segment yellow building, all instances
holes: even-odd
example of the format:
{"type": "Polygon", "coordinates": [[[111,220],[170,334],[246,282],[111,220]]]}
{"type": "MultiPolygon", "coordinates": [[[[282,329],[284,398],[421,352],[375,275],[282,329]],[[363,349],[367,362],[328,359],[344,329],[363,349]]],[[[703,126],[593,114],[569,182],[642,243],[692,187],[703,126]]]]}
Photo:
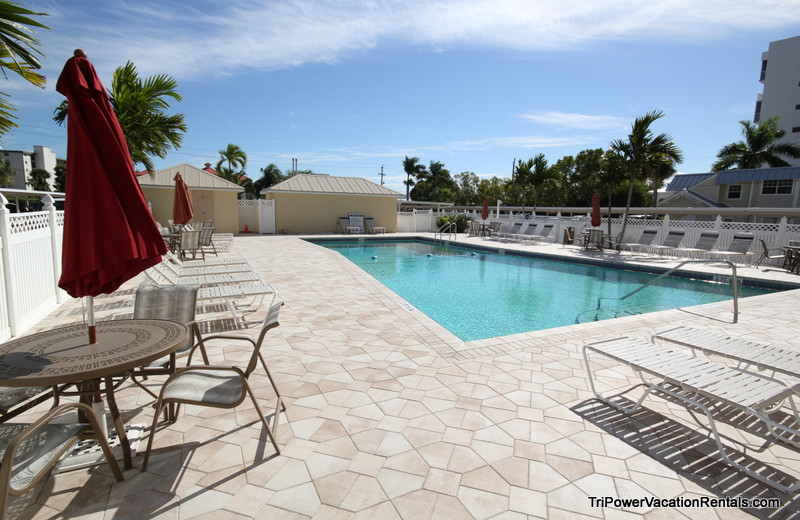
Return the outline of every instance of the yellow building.
{"type": "Polygon", "coordinates": [[[157,171],[153,177],[145,173],[138,177],[139,182],[145,197],[150,204],[155,220],[165,226],[172,217],[174,194],[174,178],[176,173],[180,173],[188,187],[194,211],[194,221],[213,220],[216,233],[239,233],[238,194],[244,191],[242,187],[191,165],[185,163],[157,171]]]}
{"type": "Polygon", "coordinates": [[[262,191],[266,199],[275,201],[275,228],[277,233],[300,234],[308,234],[336,232],[340,217],[347,217],[350,212],[363,213],[365,217],[373,217],[375,226],[385,227],[387,232],[397,232],[397,203],[400,193],[362,178],[332,176],[316,174],[298,174],[262,191]]]}

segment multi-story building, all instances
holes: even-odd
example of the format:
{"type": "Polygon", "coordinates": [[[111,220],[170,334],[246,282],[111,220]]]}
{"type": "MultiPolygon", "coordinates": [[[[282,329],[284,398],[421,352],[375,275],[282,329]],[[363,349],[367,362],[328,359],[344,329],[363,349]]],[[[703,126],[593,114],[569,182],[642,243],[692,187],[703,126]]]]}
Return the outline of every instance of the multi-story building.
{"type": "Polygon", "coordinates": [[[55,177],[55,168],[57,164],[57,159],[55,154],[48,146],[33,146],[33,152],[14,150],[0,150],[0,159],[10,163],[14,167],[16,174],[13,184],[6,187],[22,190],[31,190],[30,186],[28,186],[29,174],[34,169],[43,169],[51,174],[48,183],[52,190],[55,177]]]}
{"type": "MultiPolygon", "coordinates": [[[[758,123],[774,116],[781,116],[780,127],[787,133],[783,140],[797,144],[800,143],[800,36],[771,42],[767,52],[762,53],[762,61],[760,81],[763,85],[763,91],[758,96],[753,122],[758,123]]],[[[800,165],[800,159],[783,158],[793,165],[800,165]]]]}

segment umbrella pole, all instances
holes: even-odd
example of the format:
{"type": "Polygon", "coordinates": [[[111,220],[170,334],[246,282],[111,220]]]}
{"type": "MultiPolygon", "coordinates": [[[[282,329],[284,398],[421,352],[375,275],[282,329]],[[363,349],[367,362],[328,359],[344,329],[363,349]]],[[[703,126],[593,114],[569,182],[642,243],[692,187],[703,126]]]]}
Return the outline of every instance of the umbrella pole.
{"type": "Polygon", "coordinates": [[[94,312],[93,307],[93,296],[86,296],[87,314],[87,323],[88,329],[89,343],[92,344],[97,343],[97,336],[96,329],[94,312]]]}

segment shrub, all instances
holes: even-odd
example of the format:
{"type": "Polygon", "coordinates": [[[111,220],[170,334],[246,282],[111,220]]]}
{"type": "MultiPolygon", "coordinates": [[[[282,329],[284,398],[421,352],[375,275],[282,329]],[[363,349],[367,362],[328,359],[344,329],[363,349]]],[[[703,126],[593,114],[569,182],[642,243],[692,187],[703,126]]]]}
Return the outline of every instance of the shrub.
{"type": "Polygon", "coordinates": [[[437,230],[441,228],[444,224],[449,223],[455,223],[456,227],[456,232],[461,233],[465,232],[468,226],[469,218],[463,214],[457,215],[446,215],[437,217],[435,222],[437,230]]]}

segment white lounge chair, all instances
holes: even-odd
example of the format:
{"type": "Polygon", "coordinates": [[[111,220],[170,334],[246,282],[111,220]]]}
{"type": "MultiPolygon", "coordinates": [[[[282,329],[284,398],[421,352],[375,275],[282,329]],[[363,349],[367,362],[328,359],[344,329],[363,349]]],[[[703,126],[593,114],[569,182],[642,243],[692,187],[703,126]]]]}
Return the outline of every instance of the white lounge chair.
{"type": "Polygon", "coordinates": [[[529,241],[534,242],[553,241],[554,237],[550,235],[555,225],[551,223],[545,223],[538,232],[526,238],[529,241]]]}
{"type": "Polygon", "coordinates": [[[666,341],[689,348],[693,351],[699,351],[706,355],[710,354],[717,355],[734,360],[743,368],[748,368],[752,366],[759,370],[766,370],[771,371],[773,376],[778,373],[788,375],[800,379],[800,352],[793,350],[759,343],[732,336],[726,333],[683,326],[679,326],[669,329],[654,333],[651,339],[666,341]]]}
{"type": "Polygon", "coordinates": [[[679,247],[685,236],[685,230],[670,230],[667,235],[662,244],[652,244],[646,247],[647,252],[650,254],[656,254],[660,256],[667,254],[669,254],[679,247]]]}
{"type": "Polygon", "coordinates": [[[262,283],[261,277],[254,272],[245,272],[221,274],[211,274],[184,276],[177,275],[170,269],[162,264],[156,264],[145,271],[146,276],[158,284],[184,284],[197,285],[202,287],[211,285],[253,283],[262,283]]]}
{"type": "Polygon", "coordinates": [[[800,448],[800,416],[793,400],[793,396],[800,386],[790,387],[780,381],[723,365],[679,351],[637,339],[623,337],[583,345],[583,355],[591,389],[597,398],[609,405],[625,413],[635,412],[651,392],[664,394],[681,403],[688,409],[700,410],[705,414],[720,454],[726,463],[752,477],[785,493],[793,493],[800,489],[800,480],[789,486],[761,474],[729,457],[718,433],[714,416],[703,401],[707,399],[760,419],[767,426],[772,437],[800,448]],[[646,390],[636,403],[626,407],[600,394],[596,389],[588,353],[600,355],[626,365],[640,374],[646,390]],[[790,424],[788,420],[778,422],[768,416],[777,410],[784,401],[789,404],[793,416],[790,424]]]}
{"type": "Polygon", "coordinates": [[[169,260],[182,267],[194,267],[213,266],[236,265],[250,265],[246,259],[233,257],[229,258],[222,258],[199,260],[183,259],[171,252],[167,252],[164,256],[169,260]]]}
{"type": "Polygon", "coordinates": [[[656,237],[658,232],[656,229],[645,229],[636,242],[618,244],[618,251],[628,250],[634,252],[643,250],[650,246],[656,237]]]}
{"type": "Polygon", "coordinates": [[[753,253],[749,251],[755,237],[749,233],[736,233],[733,238],[727,250],[718,250],[710,251],[709,255],[712,259],[719,260],[743,260],[746,264],[752,259],[753,253]]]}
{"type": "Polygon", "coordinates": [[[504,239],[510,239],[515,236],[519,234],[520,230],[521,230],[522,222],[514,222],[506,232],[499,232],[493,235],[499,238],[504,239]]]}
{"type": "Polygon", "coordinates": [[[705,257],[713,248],[718,240],[719,234],[717,231],[703,231],[700,235],[694,247],[678,247],[672,252],[677,256],[682,256],[700,259],[705,257]]]}
{"type": "Polygon", "coordinates": [[[172,272],[177,276],[200,276],[217,274],[242,273],[253,272],[252,267],[248,264],[241,263],[224,265],[203,265],[185,266],[181,263],[172,260],[167,258],[161,264],[172,272]]]}

